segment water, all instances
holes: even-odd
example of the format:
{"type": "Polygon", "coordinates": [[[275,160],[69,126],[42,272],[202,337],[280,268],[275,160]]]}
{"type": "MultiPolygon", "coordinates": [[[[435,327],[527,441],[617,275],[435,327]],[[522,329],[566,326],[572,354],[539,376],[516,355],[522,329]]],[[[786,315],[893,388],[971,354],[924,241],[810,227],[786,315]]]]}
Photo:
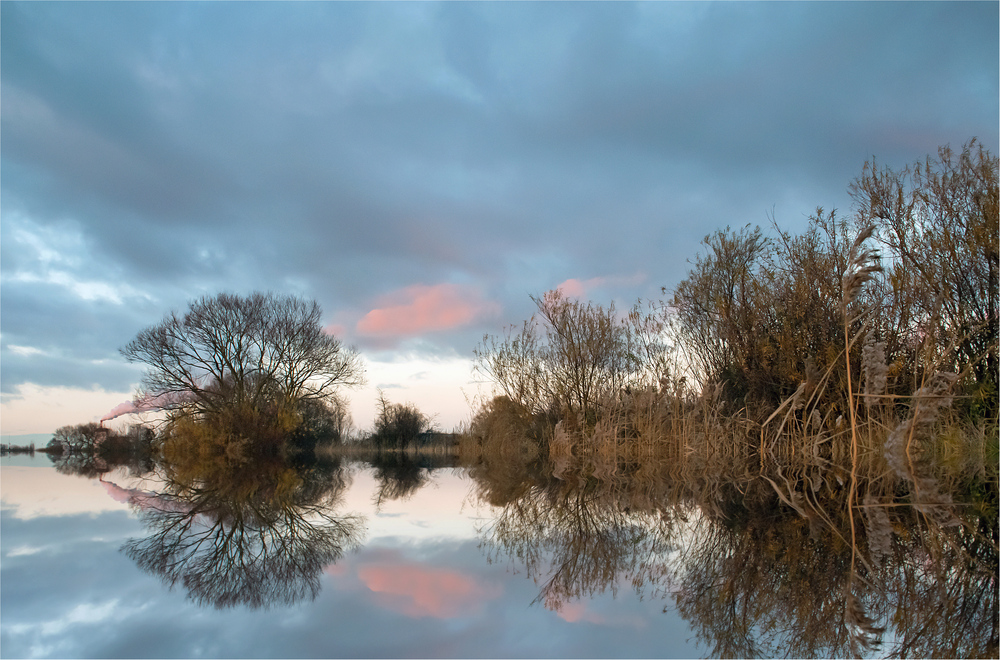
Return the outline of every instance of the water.
{"type": "Polygon", "coordinates": [[[376,464],[331,458],[321,463],[194,461],[111,469],[88,461],[62,461],[58,471],[44,454],[3,458],[1,470],[0,656],[9,657],[778,657],[995,655],[997,631],[997,545],[995,493],[939,511],[917,513],[907,506],[875,506],[872,484],[859,482],[868,499],[854,508],[857,537],[851,545],[838,479],[790,479],[789,465],[778,472],[731,471],[646,469],[602,479],[571,466],[525,461],[481,462],[466,470],[447,460],[383,458],[376,464]]]}
{"type": "Polygon", "coordinates": [[[152,529],[140,506],[128,503],[128,493],[147,492],[151,485],[117,470],[100,479],[61,474],[43,456],[5,458],[2,468],[2,556],[0,646],[3,657],[686,657],[701,655],[684,621],[675,614],[664,614],[661,600],[641,600],[624,584],[615,597],[607,590],[551,610],[536,600],[540,589],[520,561],[485,556],[484,536],[497,510],[470,497],[473,484],[462,468],[420,469],[421,484],[406,497],[376,499],[385,482],[371,466],[348,465],[349,481],[334,509],[338,517],[355,516],[362,539],[339,559],[319,567],[315,597],[308,589],[297,601],[271,588],[278,601],[265,603],[246,593],[248,601],[219,609],[182,578],[170,588],[161,576],[141,569],[122,547],[150,538],[152,529]]]}

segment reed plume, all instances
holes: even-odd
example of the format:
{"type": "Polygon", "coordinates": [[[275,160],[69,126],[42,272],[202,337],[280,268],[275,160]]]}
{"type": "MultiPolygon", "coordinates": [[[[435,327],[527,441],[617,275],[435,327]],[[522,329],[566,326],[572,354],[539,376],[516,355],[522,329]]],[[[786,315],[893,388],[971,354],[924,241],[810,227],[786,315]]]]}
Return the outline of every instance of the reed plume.
{"type": "Polygon", "coordinates": [[[941,411],[950,407],[953,399],[950,391],[958,376],[953,373],[938,372],[913,395],[913,414],[902,422],[889,434],[884,447],[884,457],[895,474],[913,486],[913,507],[936,520],[943,526],[960,524],[951,511],[952,497],[939,489],[937,479],[930,473],[930,467],[920,467],[919,456],[915,457],[914,445],[919,441],[932,442],[934,428],[941,411]]]}
{"type": "Polygon", "coordinates": [[[865,494],[863,501],[864,507],[866,534],[870,555],[877,563],[881,563],[884,559],[890,555],[892,547],[892,526],[886,508],[878,503],[870,491],[865,494]]]}
{"type": "Polygon", "coordinates": [[[864,247],[864,243],[874,233],[874,225],[868,225],[859,233],[850,250],[845,274],[842,279],[842,292],[841,309],[843,321],[847,398],[851,435],[851,470],[847,506],[848,520],[851,537],[851,554],[850,577],[846,586],[845,622],[851,632],[850,639],[852,652],[859,655],[861,648],[868,650],[881,631],[874,627],[853,590],[853,584],[857,574],[857,543],[854,513],[857,497],[858,452],[858,433],[851,372],[851,346],[850,327],[853,321],[848,314],[848,309],[860,292],[864,284],[873,277],[873,273],[881,271],[877,253],[864,247]]]}
{"type": "Polygon", "coordinates": [[[868,615],[863,605],[857,596],[852,593],[848,595],[845,611],[845,622],[849,629],[849,645],[852,653],[857,657],[876,648],[881,645],[881,636],[885,629],[874,625],[874,621],[868,615]]]}
{"type": "Polygon", "coordinates": [[[847,307],[854,301],[865,283],[873,277],[874,273],[883,271],[879,263],[879,253],[864,247],[864,243],[871,237],[875,229],[875,224],[869,224],[859,233],[851,247],[848,255],[846,272],[842,279],[842,301],[841,308],[846,319],[847,307]]]}
{"type": "Polygon", "coordinates": [[[877,407],[880,401],[879,397],[885,394],[889,369],[886,363],[885,353],[886,341],[877,342],[873,341],[873,337],[869,335],[862,349],[862,373],[864,381],[864,397],[866,410],[870,413],[873,407],[877,407]]]}

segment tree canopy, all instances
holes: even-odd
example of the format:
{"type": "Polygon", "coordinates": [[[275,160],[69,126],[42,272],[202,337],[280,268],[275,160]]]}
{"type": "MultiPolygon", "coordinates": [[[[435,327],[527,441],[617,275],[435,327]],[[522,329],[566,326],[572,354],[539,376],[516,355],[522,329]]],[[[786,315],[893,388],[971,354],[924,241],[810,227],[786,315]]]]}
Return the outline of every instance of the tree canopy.
{"type": "Polygon", "coordinates": [[[357,386],[363,383],[363,368],[359,354],[322,329],[320,305],[297,297],[258,293],[242,296],[224,293],[195,300],[183,316],[173,311],[159,323],[140,332],[121,352],[127,360],[148,365],[143,384],[146,398],[157,397],[175,418],[183,416],[232,420],[234,411],[245,421],[259,420],[266,416],[286,420],[278,426],[294,429],[297,411],[310,401],[329,401],[340,386],[357,386]]]}

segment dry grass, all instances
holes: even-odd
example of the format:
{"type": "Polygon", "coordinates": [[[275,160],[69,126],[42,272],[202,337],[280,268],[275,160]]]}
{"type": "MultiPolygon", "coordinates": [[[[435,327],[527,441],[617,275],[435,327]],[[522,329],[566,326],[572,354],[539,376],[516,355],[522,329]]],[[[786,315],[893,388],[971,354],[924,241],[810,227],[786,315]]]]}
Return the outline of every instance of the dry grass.
{"type": "MultiPolygon", "coordinates": [[[[712,519],[733,520],[734,502],[769,502],[808,527],[810,538],[825,538],[842,550],[846,576],[838,585],[839,625],[849,631],[848,653],[863,654],[877,646],[890,613],[875,598],[888,558],[919,537],[927,566],[962,566],[996,586],[998,463],[996,261],[996,158],[969,143],[956,164],[946,149],[938,162],[901,173],[868,169],[852,188],[862,206],[854,227],[818,210],[805,236],[766,239],[759,230],[723,231],[706,238],[707,253],[673,294],[673,321],[655,326],[670,333],[678,358],[660,356],[654,366],[629,365],[637,377],[620,386],[588,387],[599,395],[567,403],[567,393],[582,390],[555,379],[548,388],[535,387],[545,375],[597,373],[607,360],[594,349],[582,361],[571,351],[540,352],[563,360],[524,360],[542,346],[513,336],[477,355],[510,399],[497,398],[483,407],[458,454],[480,474],[489,502],[508,502],[536,489],[554,502],[579,488],[609,505],[670,517],[673,505],[695,506],[712,519]],[[702,383],[698,393],[685,388],[682,372],[702,383]],[[886,254],[886,271],[869,243],[877,240],[886,254]],[[529,486],[507,483],[517,475],[528,478],[529,486]],[[676,370],[679,361],[692,371],[676,370]]],[[[950,616],[911,621],[916,632],[965,625],[976,617],[952,611],[950,616]]],[[[943,598],[955,581],[944,568],[929,599],[943,598]]],[[[984,648],[995,655],[996,627],[984,648]]],[[[587,306],[584,316],[604,311],[587,306]]]]}
{"type": "MultiPolygon", "coordinates": [[[[807,524],[811,537],[830,538],[850,553],[841,594],[841,620],[850,653],[863,654],[879,646],[885,625],[877,625],[875,578],[901,541],[900,533],[914,522],[940,535],[950,528],[962,528],[965,534],[982,535],[976,513],[994,507],[998,478],[996,421],[965,421],[951,409],[958,375],[930,368],[911,396],[887,395],[885,347],[867,328],[864,306],[855,301],[877,269],[874,253],[863,247],[872,230],[866,228],[852,245],[842,281],[843,347],[838,361],[846,376],[834,378],[834,365],[821,372],[810,359],[801,385],[760,424],[747,410],[724,413],[721,384],[708,385],[699,396],[684,392],[682,384],[663,381],[658,386],[606,396],[592,405],[590,417],[564,410],[561,415],[542,419],[522,416],[508,400],[496,399],[484,407],[459,445],[460,460],[472,465],[484,499],[496,505],[516,500],[533,489],[559,501],[578,490],[615,508],[669,518],[677,508],[696,507],[715,520],[730,518],[735,492],[760,499],[762,487],[807,524]]],[[[955,551],[943,542],[924,549],[933,558],[955,551]]],[[[995,538],[982,541],[996,546],[995,538]]]]}

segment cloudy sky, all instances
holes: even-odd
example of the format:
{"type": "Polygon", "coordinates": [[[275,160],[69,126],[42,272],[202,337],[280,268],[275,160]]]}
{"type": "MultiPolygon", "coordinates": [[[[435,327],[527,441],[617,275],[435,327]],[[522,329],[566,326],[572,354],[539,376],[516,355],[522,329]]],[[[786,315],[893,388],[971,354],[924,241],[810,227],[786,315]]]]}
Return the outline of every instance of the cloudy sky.
{"type": "Polygon", "coordinates": [[[841,3],[26,3],[0,2],[0,230],[0,372],[3,434],[48,433],[59,425],[95,420],[130,395],[142,372],[117,353],[139,330],[204,294],[265,290],[314,298],[323,306],[327,326],[366,357],[369,386],[351,394],[357,426],[370,427],[376,386],[394,401],[412,401],[447,429],[469,417],[468,399],[480,390],[471,371],[472,350],[482,337],[530,316],[533,296],[554,288],[600,303],[655,299],[682,280],[706,233],[730,225],[777,223],[795,232],[818,206],[851,212],[847,187],[869,157],[896,168],[977,136],[995,154],[998,149],[998,3],[841,3]]]}

